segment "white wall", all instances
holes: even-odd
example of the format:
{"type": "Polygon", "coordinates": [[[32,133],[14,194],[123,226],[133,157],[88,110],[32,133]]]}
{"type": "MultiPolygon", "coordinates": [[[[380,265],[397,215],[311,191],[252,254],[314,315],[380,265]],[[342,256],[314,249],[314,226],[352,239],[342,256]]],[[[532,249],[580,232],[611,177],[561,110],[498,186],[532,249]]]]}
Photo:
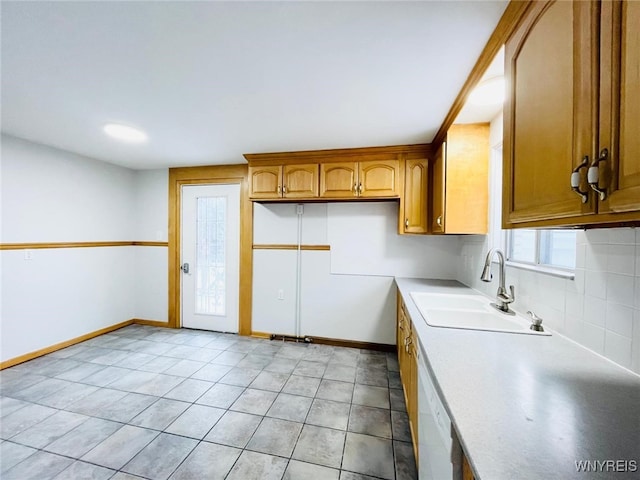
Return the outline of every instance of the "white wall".
{"type": "MultiPolygon", "coordinates": [[[[7,250],[0,252],[2,258],[1,359],[5,360],[133,318],[134,247],[92,248],[32,250],[33,259],[25,260],[24,250],[7,250]]],[[[134,171],[2,135],[2,242],[49,242],[122,241],[131,239],[135,176],[134,171]]]]}
{"type": "MultiPolygon", "coordinates": [[[[545,325],[622,366],[640,374],[640,229],[617,228],[613,229],[596,229],[577,232],[575,280],[566,279],[508,266],[506,270],[507,284],[515,285],[516,297],[514,309],[521,313],[531,310],[543,318],[545,325]]],[[[480,282],[480,277],[485,256],[489,248],[497,245],[499,225],[492,224],[490,236],[474,236],[462,237],[462,253],[458,265],[457,280],[490,296],[494,296],[497,288],[496,281],[490,283],[480,282]]],[[[492,147],[502,142],[502,115],[491,123],[492,147]]],[[[499,172],[494,170],[491,174],[494,184],[501,185],[499,172]]],[[[499,194],[492,201],[500,202],[499,194]]],[[[501,191],[495,186],[492,191],[501,191]]]]}
{"type": "MultiPolygon", "coordinates": [[[[389,344],[395,343],[394,321],[395,317],[395,292],[393,276],[437,278],[455,278],[460,245],[457,237],[398,236],[397,231],[397,202],[353,202],[351,203],[305,204],[302,217],[302,244],[330,244],[331,251],[303,251],[301,255],[301,329],[299,334],[389,344]]],[[[254,250],[253,331],[286,334],[295,334],[297,251],[254,250]],[[280,289],[284,299],[277,299],[280,289]]],[[[254,204],[254,244],[296,244],[298,239],[298,218],[295,204],[254,204]]]]}
{"type": "Polygon", "coordinates": [[[105,247],[98,248],[42,249],[33,251],[33,260],[26,261],[22,250],[9,250],[0,252],[2,259],[1,355],[2,362],[133,318],[134,288],[134,276],[130,270],[134,259],[134,247],[105,247]]]}
{"type": "Polygon", "coordinates": [[[130,240],[133,218],[130,213],[134,198],[135,175],[133,171],[52,148],[2,135],[2,195],[3,199],[2,222],[2,242],[50,242],[123,241],[130,240]]]}
{"type": "MultiPolygon", "coordinates": [[[[167,281],[168,259],[167,247],[134,246],[126,247],[47,249],[31,250],[32,260],[25,260],[24,250],[7,250],[0,252],[1,360],[6,360],[134,318],[168,321],[168,290],[167,281]]],[[[2,188],[0,238],[2,243],[42,243],[108,241],[168,241],[168,170],[134,171],[9,136],[2,135],[0,176],[2,188]]]]}
{"type": "MultiPolygon", "coordinates": [[[[135,251],[135,294],[134,317],[140,319],[145,319],[168,322],[168,248],[155,246],[138,246],[135,251]]],[[[158,170],[145,170],[135,172],[135,207],[134,228],[131,239],[138,241],[161,241],[166,242],[168,238],[168,170],[163,168],[158,170]]]]}

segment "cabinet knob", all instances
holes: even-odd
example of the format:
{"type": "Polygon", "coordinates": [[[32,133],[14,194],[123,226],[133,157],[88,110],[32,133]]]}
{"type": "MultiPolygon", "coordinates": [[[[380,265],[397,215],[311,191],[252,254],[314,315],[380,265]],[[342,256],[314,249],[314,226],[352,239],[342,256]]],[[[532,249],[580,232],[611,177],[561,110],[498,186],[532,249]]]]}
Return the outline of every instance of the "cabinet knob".
{"type": "Polygon", "coordinates": [[[441,215],[437,217],[436,222],[438,226],[442,226],[442,215],[441,215]]]}
{"type": "Polygon", "coordinates": [[[408,228],[409,226],[409,221],[407,217],[405,220],[405,228],[408,228]]]}
{"type": "Polygon", "coordinates": [[[581,164],[575,167],[571,175],[570,182],[572,190],[581,197],[582,203],[587,203],[588,199],[588,191],[584,191],[580,190],[580,169],[588,167],[589,163],[589,156],[585,155],[581,164]]]}

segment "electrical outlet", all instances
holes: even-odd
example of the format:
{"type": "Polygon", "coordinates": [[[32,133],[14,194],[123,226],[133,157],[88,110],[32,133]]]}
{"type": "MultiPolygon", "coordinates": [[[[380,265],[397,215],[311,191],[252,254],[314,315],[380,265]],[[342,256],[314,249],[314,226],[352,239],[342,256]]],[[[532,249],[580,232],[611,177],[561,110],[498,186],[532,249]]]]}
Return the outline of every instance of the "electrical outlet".
{"type": "Polygon", "coordinates": [[[283,289],[279,289],[277,295],[278,300],[284,300],[284,291],[283,289]]]}
{"type": "Polygon", "coordinates": [[[24,260],[32,260],[33,258],[33,251],[28,249],[26,250],[24,250],[24,260]]]}

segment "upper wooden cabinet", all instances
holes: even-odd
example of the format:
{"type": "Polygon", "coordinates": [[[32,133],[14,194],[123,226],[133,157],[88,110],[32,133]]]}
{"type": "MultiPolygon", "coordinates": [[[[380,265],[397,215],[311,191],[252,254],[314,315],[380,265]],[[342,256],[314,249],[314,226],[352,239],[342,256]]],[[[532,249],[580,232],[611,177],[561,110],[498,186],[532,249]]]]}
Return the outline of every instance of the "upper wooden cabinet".
{"type": "Polygon", "coordinates": [[[424,234],[428,232],[428,198],[427,194],[428,178],[428,163],[427,159],[410,159],[405,162],[404,198],[401,204],[401,210],[404,214],[401,218],[400,233],[424,234]]]}
{"type": "Polygon", "coordinates": [[[250,198],[261,199],[302,198],[318,197],[318,172],[319,168],[318,164],[282,165],[249,166],[250,198]]]}
{"type": "MultiPolygon", "coordinates": [[[[609,157],[604,167],[608,169],[599,181],[600,188],[606,191],[604,200],[599,202],[598,213],[635,212],[640,211],[640,1],[609,2],[602,3],[601,20],[600,124],[599,141],[600,155],[606,147],[609,152],[609,157]]],[[[640,221],[640,215],[633,216],[640,221]]]]}
{"type": "Polygon", "coordinates": [[[358,193],[358,162],[339,162],[337,163],[323,163],[320,167],[320,196],[324,198],[340,198],[357,197],[358,193]]]}
{"type": "Polygon", "coordinates": [[[396,160],[374,160],[360,162],[358,172],[358,190],[359,196],[367,198],[394,197],[399,196],[400,161],[396,160]]]}
{"type": "Polygon", "coordinates": [[[282,166],[265,166],[253,167],[249,166],[248,172],[250,187],[250,194],[252,198],[278,198],[282,197],[282,166]]]}
{"type": "Polygon", "coordinates": [[[446,140],[436,150],[433,160],[431,179],[432,202],[431,215],[431,233],[462,234],[483,234],[487,232],[488,218],[488,176],[489,154],[489,123],[452,125],[447,133],[446,140]]]}
{"type": "Polygon", "coordinates": [[[293,165],[285,165],[283,168],[283,198],[306,198],[318,196],[318,192],[319,164],[295,164],[293,165]]]}
{"type": "MultiPolygon", "coordinates": [[[[257,154],[245,154],[249,167],[250,199],[258,201],[292,201],[380,199],[403,199],[404,191],[405,162],[427,159],[430,144],[395,146],[257,154]]],[[[419,192],[410,191],[412,196],[422,194],[422,186],[419,192]]],[[[412,213],[411,223],[416,219],[418,214],[412,213]]],[[[416,230],[409,233],[421,233],[416,230]]]]}
{"type": "Polygon", "coordinates": [[[640,21],[640,5],[636,2],[589,2],[541,1],[532,3],[514,33],[506,43],[505,70],[510,90],[505,103],[503,192],[503,224],[505,228],[597,224],[640,220],[640,121],[638,105],[640,101],[640,37],[637,26],[640,21]]]}
{"type": "Polygon", "coordinates": [[[376,160],[373,161],[329,163],[321,165],[320,182],[321,180],[320,196],[324,198],[352,198],[356,197],[369,198],[399,197],[399,176],[400,164],[399,160],[376,160]]]}

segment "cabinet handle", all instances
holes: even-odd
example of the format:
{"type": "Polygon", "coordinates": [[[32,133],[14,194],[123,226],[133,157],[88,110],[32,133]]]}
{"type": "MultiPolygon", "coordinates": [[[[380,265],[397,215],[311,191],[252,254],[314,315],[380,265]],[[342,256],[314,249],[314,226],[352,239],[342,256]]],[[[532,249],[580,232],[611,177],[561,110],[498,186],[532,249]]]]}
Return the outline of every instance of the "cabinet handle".
{"type": "Polygon", "coordinates": [[[354,183],[353,190],[354,195],[357,196],[358,192],[358,184],[356,183],[354,183]]]}
{"type": "Polygon", "coordinates": [[[280,195],[282,192],[282,188],[279,184],[277,188],[277,193],[280,195]]]}
{"type": "Polygon", "coordinates": [[[585,155],[581,164],[576,167],[572,172],[570,182],[572,190],[578,194],[581,198],[582,203],[587,203],[588,199],[588,191],[580,191],[580,169],[588,167],[589,163],[589,156],[585,155]]]}
{"type": "Polygon", "coordinates": [[[410,347],[413,342],[412,341],[411,337],[407,337],[405,343],[405,350],[408,355],[412,355],[411,353],[411,349],[410,347]]]}
{"type": "Polygon", "coordinates": [[[409,221],[407,217],[405,220],[405,228],[408,228],[409,226],[409,221]]]}
{"type": "Polygon", "coordinates": [[[400,330],[404,330],[403,323],[404,325],[404,320],[402,319],[401,318],[398,322],[398,327],[400,330]]]}
{"type": "Polygon", "coordinates": [[[437,217],[436,222],[438,226],[442,226],[442,215],[441,215],[437,217]]]}
{"type": "Polygon", "coordinates": [[[606,189],[599,189],[599,163],[608,160],[609,153],[607,147],[601,150],[598,158],[594,159],[589,168],[587,176],[588,182],[592,190],[598,193],[601,201],[605,200],[606,196],[606,189]]]}
{"type": "Polygon", "coordinates": [[[358,189],[359,195],[362,195],[363,191],[363,188],[362,183],[359,183],[359,185],[358,189]]]}
{"type": "Polygon", "coordinates": [[[286,196],[287,190],[286,186],[283,186],[282,189],[283,194],[285,194],[286,196]]]}

